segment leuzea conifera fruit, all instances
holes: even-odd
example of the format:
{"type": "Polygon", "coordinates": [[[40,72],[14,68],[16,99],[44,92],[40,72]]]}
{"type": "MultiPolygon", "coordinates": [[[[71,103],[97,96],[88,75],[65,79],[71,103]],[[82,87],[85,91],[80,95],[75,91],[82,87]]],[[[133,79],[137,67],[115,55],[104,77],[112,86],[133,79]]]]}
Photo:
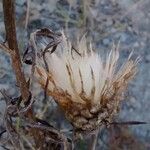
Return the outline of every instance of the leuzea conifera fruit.
{"type": "MultiPolygon", "coordinates": [[[[67,119],[69,120],[75,129],[82,131],[92,131],[98,128],[103,125],[111,123],[114,117],[118,112],[121,100],[123,100],[124,96],[127,86],[130,81],[135,75],[137,71],[137,65],[139,58],[131,60],[132,52],[130,54],[122,65],[118,65],[119,51],[117,46],[113,46],[111,51],[104,57],[97,53],[92,50],[92,46],[87,46],[85,35],[80,41],[77,42],[77,47],[78,52],[74,51],[71,43],[66,37],[63,31],[61,37],[61,42],[57,46],[56,50],[52,54],[50,51],[46,53],[44,58],[47,63],[48,71],[43,62],[43,58],[38,58],[35,69],[35,75],[37,80],[44,89],[47,82],[47,91],[48,95],[52,96],[56,102],[63,110],[67,119]]],[[[40,43],[43,50],[47,45],[46,40],[40,43]]]]}

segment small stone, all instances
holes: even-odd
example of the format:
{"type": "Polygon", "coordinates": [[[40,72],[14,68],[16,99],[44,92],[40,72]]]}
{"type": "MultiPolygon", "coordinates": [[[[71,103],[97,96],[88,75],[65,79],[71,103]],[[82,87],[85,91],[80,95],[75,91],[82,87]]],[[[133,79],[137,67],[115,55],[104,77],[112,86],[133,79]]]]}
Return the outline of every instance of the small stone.
{"type": "Polygon", "coordinates": [[[103,40],[103,44],[107,46],[108,45],[110,44],[110,40],[107,38],[103,40]]]}
{"type": "Polygon", "coordinates": [[[108,19],[106,23],[107,26],[111,26],[113,23],[112,19],[108,19]]]}
{"type": "Polygon", "coordinates": [[[21,6],[24,5],[25,1],[26,0],[17,0],[16,3],[17,4],[21,6]]]}
{"type": "Polygon", "coordinates": [[[150,62],[150,55],[146,55],[145,58],[146,61],[149,62],[150,62]]]}
{"type": "Polygon", "coordinates": [[[133,46],[136,48],[139,47],[139,43],[137,42],[135,42],[133,46]]]}

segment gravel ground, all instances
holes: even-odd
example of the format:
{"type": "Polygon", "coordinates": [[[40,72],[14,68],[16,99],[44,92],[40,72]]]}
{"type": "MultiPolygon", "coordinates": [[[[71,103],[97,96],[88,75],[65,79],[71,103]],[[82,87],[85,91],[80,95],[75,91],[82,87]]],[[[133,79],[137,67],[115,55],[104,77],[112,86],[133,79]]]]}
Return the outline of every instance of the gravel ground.
{"type": "MultiPolygon", "coordinates": [[[[30,3],[30,7],[29,20],[27,30],[25,27],[26,3],[25,0],[16,0],[17,31],[19,42],[19,46],[22,51],[27,42],[30,32],[36,30],[37,28],[48,27],[56,31],[66,27],[68,27],[68,31],[70,35],[74,37],[79,33],[83,33],[87,32],[88,35],[92,40],[96,49],[98,50],[107,51],[111,48],[113,42],[118,42],[120,39],[121,61],[122,61],[126,58],[132,49],[134,49],[135,56],[141,55],[141,60],[138,66],[139,70],[133,82],[131,83],[127,93],[126,101],[123,102],[120,113],[118,117],[120,121],[141,121],[150,122],[150,53],[150,0],[141,1],[143,0],[95,0],[95,3],[91,4],[87,2],[91,0],[89,0],[83,5],[91,6],[86,9],[82,9],[82,4],[79,0],[75,3],[74,1],[70,0],[66,1],[62,0],[32,0],[30,3]]],[[[0,50],[0,89],[5,88],[9,94],[14,96],[16,94],[15,85],[15,76],[13,75],[13,71],[10,66],[10,61],[9,56],[0,50]]],[[[136,125],[138,126],[133,126],[128,129],[134,137],[146,145],[144,149],[150,149],[150,125],[136,125]]],[[[0,41],[4,41],[4,29],[2,9],[2,5],[0,0],[0,41]]],[[[99,144],[102,144],[108,133],[104,130],[100,139],[99,144]]],[[[3,112],[4,110],[4,105],[1,101],[0,107],[0,111],[3,112]]],[[[107,149],[107,146],[103,144],[102,149],[107,149]]],[[[36,109],[40,108],[39,104],[36,109]]],[[[67,124],[63,124],[62,127],[66,125],[67,124]]],[[[2,97],[0,94],[0,100],[2,97]]]]}

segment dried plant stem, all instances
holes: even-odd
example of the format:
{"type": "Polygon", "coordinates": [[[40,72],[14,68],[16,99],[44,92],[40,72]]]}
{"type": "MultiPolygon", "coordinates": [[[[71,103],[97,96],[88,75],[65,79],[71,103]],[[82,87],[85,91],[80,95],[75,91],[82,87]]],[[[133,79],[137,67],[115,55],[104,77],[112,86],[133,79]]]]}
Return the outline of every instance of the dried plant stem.
{"type": "Polygon", "coordinates": [[[26,14],[25,25],[25,29],[27,29],[29,19],[30,7],[30,0],[27,0],[26,3],[27,7],[26,10],[26,14]]]}
{"type": "Polygon", "coordinates": [[[94,131],[96,132],[91,136],[91,142],[89,148],[89,150],[95,150],[96,149],[97,141],[99,130],[94,131]]]}
{"type": "MultiPolygon", "coordinates": [[[[21,60],[18,47],[16,33],[15,16],[14,4],[14,0],[3,0],[3,4],[4,20],[5,27],[6,33],[6,39],[8,43],[8,48],[5,47],[5,49],[9,49],[9,53],[11,58],[13,70],[14,70],[16,77],[17,84],[20,89],[20,91],[22,98],[24,102],[28,101],[29,97],[30,97],[30,93],[25,77],[22,67],[21,60]]],[[[31,119],[35,118],[33,116],[32,110],[30,109],[27,114],[30,119],[31,119]]]]}
{"type": "Polygon", "coordinates": [[[14,4],[14,0],[3,0],[3,3],[4,19],[6,33],[6,37],[8,44],[9,48],[13,51],[13,54],[11,53],[12,66],[16,75],[16,77],[17,83],[20,89],[21,94],[24,101],[28,100],[28,98],[30,94],[25,78],[22,68],[21,61],[20,57],[19,52],[17,41],[16,34],[15,21],[14,4]]]}

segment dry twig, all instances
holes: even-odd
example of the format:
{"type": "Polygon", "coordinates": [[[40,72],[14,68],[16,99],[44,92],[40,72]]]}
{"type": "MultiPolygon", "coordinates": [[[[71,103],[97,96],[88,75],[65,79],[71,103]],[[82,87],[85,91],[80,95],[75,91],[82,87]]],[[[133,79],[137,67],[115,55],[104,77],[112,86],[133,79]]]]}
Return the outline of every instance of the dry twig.
{"type": "Polygon", "coordinates": [[[26,7],[26,12],[25,25],[25,29],[27,29],[28,24],[29,20],[30,10],[30,0],[28,0],[26,1],[27,9],[26,7]]]}
{"type": "Polygon", "coordinates": [[[10,55],[11,53],[12,66],[15,72],[16,76],[17,83],[20,89],[21,95],[24,101],[27,101],[30,94],[25,78],[25,76],[22,69],[21,61],[20,57],[19,52],[17,41],[16,34],[16,30],[14,10],[14,1],[10,0],[3,0],[3,6],[4,16],[4,20],[6,32],[6,38],[8,43],[9,49],[11,49],[14,53],[14,55],[13,56],[11,52],[10,55]]]}

